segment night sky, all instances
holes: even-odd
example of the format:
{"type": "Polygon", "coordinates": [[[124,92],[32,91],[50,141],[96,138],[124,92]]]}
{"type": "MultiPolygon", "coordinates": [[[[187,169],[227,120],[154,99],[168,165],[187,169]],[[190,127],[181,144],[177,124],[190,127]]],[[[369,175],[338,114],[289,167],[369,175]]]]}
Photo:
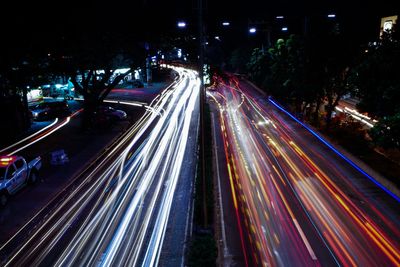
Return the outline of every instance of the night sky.
{"type": "MultiPolygon", "coordinates": [[[[123,0],[93,1],[63,0],[47,2],[49,1],[1,1],[0,11],[2,9],[1,22],[2,39],[11,48],[28,45],[32,42],[44,46],[51,45],[53,39],[62,36],[73,36],[78,33],[87,32],[95,32],[100,36],[105,30],[117,36],[123,34],[139,40],[158,36],[176,30],[176,20],[185,19],[192,27],[196,22],[196,9],[197,1],[171,0],[155,0],[127,1],[123,0]]],[[[373,37],[379,29],[379,17],[387,15],[399,14],[399,1],[343,1],[307,1],[285,0],[276,1],[234,0],[225,0],[215,1],[207,0],[204,5],[206,7],[205,18],[208,29],[212,30],[224,19],[232,21],[244,28],[247,21],[252,20],[258,20],[277,15],[298,16],[308,15],[315,16],[323,16],[331,12],[338,14],[347,27],[354,31],[355,38],[367,39],[373,37]]]]}

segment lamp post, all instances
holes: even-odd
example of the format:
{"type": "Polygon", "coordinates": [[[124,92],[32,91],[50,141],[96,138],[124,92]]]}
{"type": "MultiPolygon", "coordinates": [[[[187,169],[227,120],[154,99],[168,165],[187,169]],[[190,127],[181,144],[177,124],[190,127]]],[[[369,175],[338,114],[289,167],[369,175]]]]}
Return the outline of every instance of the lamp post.
{"type": "Polygon", "coordinates": [[[198,0],[198,19],[199,41],[199,64],[200,88],[200,132],[201,130],[200,137],[200,152],[202,188],[202,192],[203,202],[202,204],[203,208],[203,226],[205,229],[208,225],[208,216],[206,196],[206,188],[205,165],[205,148],[204,141],[205,143],[204,132],[204,107],[205,97],[204,78],[203,80],[204,74],[203,68],[204,66],[204,44],[205,46],[204,37],[203,10],[203,0],[198,0]]]}
{"type": "MultiPolygon", "coordinates": [[[[269,22],[265,22],[264,21],[260,22],[249,22],[250,25],[256,25],[249,28],[249,34],[254,35],[258,32],[262,32],[266,33],[266,37],[267,41],[266,45],[268,50],[269,47],[271,47],[271,26],[269,22]],[[264,27],[259,27],[259,25],[263,26],[264,27]]],[[[264,42],[261,42],[262,49],[262,53],[266,52],[265,51],[264,46],[264,42]]]]}

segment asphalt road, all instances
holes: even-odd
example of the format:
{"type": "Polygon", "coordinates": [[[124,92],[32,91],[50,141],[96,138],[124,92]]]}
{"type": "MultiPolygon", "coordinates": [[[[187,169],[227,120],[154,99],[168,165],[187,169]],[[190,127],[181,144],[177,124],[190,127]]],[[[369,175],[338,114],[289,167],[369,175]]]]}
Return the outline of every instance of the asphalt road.
{"type": "Polygon", "coordinates": [[[242,237],[245,265],[280,266],[348,266],[398,266],[400,262],[400,227],[399,202],[376,185],[313,135],[253,88],[250,84],[232,76],[227,83],[220,79],[216,88],[209,93],[209,97],[218,103],[219,133],[223,138],[228,176],[223,175],[222,181],[229,180],[232,190],[232,201],[229,206],[238,212],[237,221],[242,237]]]}
{"type": "MultiPolygon", "coordinates": [[[[81,174],[80,182],[69,186],[63,196],[42,221],[30,229],[29,237],[16,249],[9,253],[2,251],[8,258],[2,263],[6,266],[29,266],[72,265],[133,266],[140,265],[149,266],[158,265],[177,187],[182,176],[181,170],[186,168],[184,164],[192,165],[187,168],[193,168],[195,160],[188,164],[187,152],[193,133],[190,128],[198,115],[197,101],[198,103],[199,81],[193,71],[177,69],[181,75],[178,81],[157,96],[141,119],[127,130],[123,136],[99,158],[95,162],[94,166],[81,174]]],[[[182,218],[186,223],[187,215],[181,209],[182,218]]],[[[186,233],[181,231],[182,237],[176,236],[184,241],[186,233]]],[[[188,184],[192,183],[192,177],[185,177],[188,184]]]]}
{"type": "MultiPolygon", "coordinates": [[[[24,141],[3,152],[6,153],[13,153],[24,157],[28,160],[39,155],[42,159],[42,167],[39,173],[39,179],[36,184],[25,187],[15,195],[11,196],[6,206],[0,209],[0,247],[7,243],[13,235],[17,232],[34,217],[38,218],[39,212],[44,216],[47,215],[40,212],[43,208],[47,211],[46,206],[51,206],[60,193],[62,193],[69,184],[73,183],[76,176],[86,168],[105,149],[133,122],[137,121],[144,113],[145,109],[136,107],[125,106],[124,108],[129,115],[129,120],[119,122],[108,129],[99,130],[95,132],[81,132],[81,123],[79,115],[71,118],[69,122],[62,127],[60,127],[66,119],[61,119],[56,123],[38,134],[28,138],[24,141]],[[63,148],[69,159],[68,163],[61,165],[50,165],[50,152],[63,148]]],[[[1,248],[0,259],[2,260],[6,257],[7,253],[1,248]]],[[[31,232],[32,223],[27,228],[27,232],[31,232]]]]}

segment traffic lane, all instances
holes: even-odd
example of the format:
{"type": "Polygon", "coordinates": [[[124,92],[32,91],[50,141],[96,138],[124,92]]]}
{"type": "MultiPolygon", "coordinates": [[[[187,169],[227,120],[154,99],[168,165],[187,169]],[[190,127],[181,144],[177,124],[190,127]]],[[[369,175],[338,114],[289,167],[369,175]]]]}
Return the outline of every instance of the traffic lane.
{"type": "Polygon", "coordinates": [[[183,261],[186,251],[188,239],[191,236],[192,226],[193,198],[194,178],[196,175],[197,157],[200,109],[199,111],[199,104],[197,101],[194,111],[194,115],[191,122],[188,144],[185,151],[184,162],[185,167],[181,171],[180,177],[178,182],[166,231],[167,234],[163,243],[159,265],[162,266],[183,266],[183,261]]]}
{"type": "MultiPolygon", "coordinates": [[[[251,255],[251,250],[246,251],[244,252],[241,243],[240,231],[243,231],[238,225],[235,208],[232,199],[232,195],[227,166],[227,162],[222,135],[219,109],[216,108],[217,103],[209,98],[208,100],[212,117],[213,148],[214,148],[213,154],[215,161],[215,166],[214,170],[215,176],[215,186],[217,189],[220,185],[220,190],[216,190],[218,193],[218,199],[220,204],[216,205],[219,209],[217,218],[221,221],[217,221],[219,231],[218,232],[219,240],[218,244],[219,250],[219,256],[222,261],[223,266],[245,266],[246,261],[244,253],[247,255],[251,255]]],[[[248,243],[245,247],[246,248],[250,247],[248,243]]],[[[245,239],[244,242],[249,243],[245,239]]]]}
{"type": "MultiPolygon", "coordinates": [[[[335,212],[336,216],[342,219],[343,224],[340,228],[345,229],[346,226],[350,230],[341,230],[345,232],[349,232],[352,237],[354,246],[359,246],[358,252],[363,253],[366,260],[370,254],[376,253],[378,258],[383,251],[386,256],[386,260],[391,259],[391,261],[385,264],[392,264],[397,261],[393,259],[399,256],[396,247],[398,247],[398,238],[399,234],[398,227],[399,220],[395,218],[394,220],[389,218],[399,217],[397,213],[393,209],[390,213],[390,207],[384,207],[380,208],[381,205],[375,205],[372,203],[356,190],[352,184],[348,182],[348,177],[353,177],[356,175],[352,169],[348,170],[337,167],[329,157],[318,160],[318,165],[321,170],[331,170],[329,171],[318,171],[317,180],[322,181],[323,185],[322,189],[324,190],[323,195],[331,195],[332,202],[326,206],[343,210],[335,212]],[[373,239],[366,240],[366,236],[373,239]],[[357,229],[351,229],[356,225],[357,229]],[[374,239],[380,240],[376,243],[374,239]],[[331,181],[334,179],[340,182],[331,181]],[[389,245],[385,245],[388,241],[389,245]],[[379,250],[376,246],[379,246],[379,250]]],[[[303,157],[304,162],[312,165],[313,161],[303,157]]],[[[373,260],[368,261],[373,263],[373,260]]]]}
{"type": "MultiPolygon", "coordinates": [[[[318,260],[322,260],[329,265],[334,265],[330,252],[321,245],[321,240],[310,223],[308,218],[304,217],[302,209],[293,205],[298,202],[291,193],[290,189],[286,189],[286,184],[283,180],[285,174],[278,171],[277,163],[271,162],[265,163],[265,159],[273,158],[273,154],[265,154],[264,152],[267,148],[260,147],[257,138],[257,133],[246,126],[245,127],[233,128],[229,131],[233,139],[237,139],[237,145],[231,143],[230,147],[240,147],[238,152],[234,152],[232,157],[236,159],[236,176],[239,181],[238,199],[245,207],[245,212],[250,219],[246,224],[252,229],[252,237],[257,245],[255,250],[262,262],[273,262],[283,264],[293,264],[294,261],[298,264],[316,265],[318,260]],[[316,252],[309,250],[307,246],[309,241],[300,234],[305,233],[315,241],[316,252]],[[238,137],[234,137],[235,133],[239,133],[238,137]],[[251,148],[252,152],[248,152],[247,148],[251,148]],[[303,224],[301,228],[298,225],[299,222],[303,224]],[[270,168],[267,166],[274,166],[274,169],[270,168]],[[313,258],[314,253],[318,256],[313,258]],[[274,174],[274,170],[279,173],[274,174]]],[[[231,125],[240,125],[240,122],[228,123],[227,129],[231,125]]],[[[246,115],[238,115],[237,118],[248,119],[246,115]]]]}
{"type": "MultiPolygon", "coordinates": [[[[346,249],[340,248],[341,252],[337,252],[338,255],[345,254],[347,249],[350,253],[354,253],[352,256],[356,257],[362,255],[363,259],[367,259],[367,262],[372,262],[371,258],[369,257],[370,251],[375,252],[377,248],[376,246],[380,246],[385,244],[387,240],[390,240],[391,233],[385,236],[379,229],[378,225],[373,222],[367,218],[364,214],[359,214],[360,212],[356,206],[352,205],[353,203],[348,199],[346,199],[346,195],[342,194],[338,188],[331,184],[327,185],[329,182],[329,178],[325,176],[325,184],[321,188],[326,190],[318,197],[313,200],[319,199],[323,196],[325,196],[330,193],[332,196],[332,200],[329,204],[325,204],[325,207],[329,207],[333,206],[336,207],[336,211],[332,210],[328,213],[334,214],[341,219],[347,222],[340,225],[342,223],[336,223],[336,230],[341,229],[339,230],[343,232],[335,238],[343,238],[346,234],[350,234],[355,240],[359,241],[358,244],[355,244],[353,248],[348,248],[346,249]],[[365,241],[364,235],[371,236],[380,240],[379,242],[368,242],[365,244],[370,244],[369,250],[365,250],[364,247],[368,247],[368,245],[362,245],[365,241]],[[369,224],[365,227],[359,220],[367,220],[369,224]],[[351,207],[351,211],[347,211],[348,205],[351,207]],[[373,236],[377,230],[379,234],[373,236]],[[359,227],[354,227],[355,224],[359,227]],[[373,229],[368,229],[370,227],[373,229]]],[[[392,263],[397,261],[394,260],[397,256],[396,250],[392,245],[388,245],[377,253],[376,251],[378,259],[383,252],[387,257],[392,259],[392,263]]],[[[303,202],[307,201],[306,197],[311,195],[310,191],[306,191],[301,195],[303,198],[303,202]]],[[[306,171],[305,174],[300,174],[300,176],[311,177],[306,171]]],[[[318,164],[324,167],[324,164],[327,165],[325,160],[318,164]]],[[[395,231],[393,236],[398,236],[397,228],[393,229],[395,231]]],[[[296,154],[292,154],[289,158],[296,158],[296,154]]],[[[333,171],[336,169],[331,166],[326,166],[333,171]]],[[[308,170],[312,177],[313,171],[312,169],[308,170]]],[[[331,177],[341,177],[338,173],[331,177]]],[[[379,216],[382,219],[385,217],[380,216],[382,214],[374,214],[379,216]]],[[[334,234],[330,234],[330,238],[334,238],[334,234]]],[[[285,149],[285,153],[291,150],[289,149],[285,149]]],[[[318,176],[316,180],[323,180],[318,176]]],[[[394,246],[396,248],[396,241],[394,241],[394,246]]],[[[347,245],[342,242],[343,247],[347,245]]],[[[340,178],[344,179],[347,178],[343,176],[340,178]]],[[[281,120],[280,125],[284,124],[281,120]]],[[[323,172],[320,176],[324,176],[323,172]]],[[[390,264],[389,260],[386,264],[390,264]]],[[[330,217],[335,219],[335,216],[330,217]]],[[[318,205],[314,204],[312,207],[318,205]]],[[[338,247],[335,249],[339,251],[338,247]]],[[[324,208],[322,205],[320,208],[324,208]]],[[[314,214],[314,219],[316,216],[314,214]]],[[[310,199],[307,200],[310,202],[310,199]]],[[[354,240],[353,243],[356,243],[354,240]]],[[[300,155],[302,154],[300,151],[300,155]]]]}
{"type": "MultiPolygon", "coordinates": [[[[358,207],[368,214],[373,221],[377,221],[380,226],[387,232],[389,236],[398,236],[398,229],[400,218],[398,211],[399,204],[391,197],[374,184],[362,174],[356,170],[341,158],[335,154],[325,146],[321,144],[318,140],[303,128],[295,127],[298,125],[294,124],[285,128],[289,133],[290,138],[295,141],[310,159],[305,161],[317,163],[319,167],[334,184],[358,207]],[[299,135],[305,138],[298,138],[299,135]]],[[[275,118],[279,119],[281,126],[288,122],[283,122],[280,114],[276,114],[275,118]]],[[[303,161],[305,158],[298,158],[303,161]]]]}
{"type": "MultiPolygon", "coordinates": [[[[109,131],[104,131],[96,134],[88,133],[81,133],[80,128],[80,119],[75,119],[59,131],[24,150],[20,154],[25,157],[30,158],[41,155],[43,164],[39,174],[38,183],[33,186],[28,186],[24,188],[15,195],[11,197],[7,206],[0,210],[0,245],[5,242],[23,225],[53,198],[59,192],[89,163],[116,137],[127,127],[126,122],[118,124],[109,131]],[[61,148],[65,150],[70,161],[64,165],[54,166],[50,164],[50,157],[49,153],[61,148]],[[24,212],[19,212],[24,209],[24,212]]],[[[132,121],[137,120],[144,113],[143,109],[135,108],[129,108],[130,117],[132,121]]]]}
{"type": "Polygon", "coordinates": [[[370,207],[374,207],[379,211],[384,213],[383,217],[390,218],[392,222],[399,222],[400,218],[398,211],[399,204],[396,200],[386,193],[334,152],[320,141],[306,129],[290,118],[285,114],[278,110],[264,97],[260,97],[260,93],[247,83],[241,83],[242,87],[249,95],[260,103],[260,107],[264,109],[270,116],[274,116],[281,126],[290,133],[290,137],[298,143],[302,149],[306,151],[308,156],[315,162],[321,162],[324,171],[327,171],[333,182],[338,184],[341,188],[349,197],[354,199],[359,205],[364,207],[369,214],[377,221],[381,220],[380,216],[375,216],[374,213],[369,211],[370,207]]]}
{"type": "MultiPolygon", "coordinates": [[[[298,201],[304,205],[304,210],[316,226],[320,234],[326,240],[331,250],[335,252],[335,257],[339,258],[346,254],[346,256],[338,260],[343,263],[354,257],[359,258],[358,264],[364,264],[373,262],[373,257],[370,257],[367,252],[366,246],[362,247],[359,245],[364,243],[368,244],[363,235],[359,230],[352,218],[342,211],[335,201],[330,198],[325,197],[330,193],[322,186],[320,186],[318,179],[313,175],[307,174],[308,169],[300,166],[296,167],[296,163],[293,159],[296,155],[290,155],[289,151],[284,152],[290,159],[284,159],[284,155],[276,156],[278,164],[286,176],[286,183],[291,184],[292,189],[298,197],[298,201]],[[352,248],[345,248],[349,241],[352,240],[352,248]],[[340,245],[335,248],[334,244],[340,245]]],[[[326,257],[320,262],[326,263],[326,257]]],[[[322,245],[325,240],[319,241],[322,245]]],[[[284,194],[288,197],[288,191],[284,194]]],[[[299,224],[304,228],[305,224],[299,224]]],[[[309,240],[311,236],[307,234],[309,240]]]]}

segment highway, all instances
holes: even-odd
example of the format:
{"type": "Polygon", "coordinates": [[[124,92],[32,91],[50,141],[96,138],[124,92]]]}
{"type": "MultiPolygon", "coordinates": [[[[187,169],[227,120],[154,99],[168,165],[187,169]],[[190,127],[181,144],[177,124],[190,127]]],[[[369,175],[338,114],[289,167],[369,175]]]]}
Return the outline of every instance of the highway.
{"type": "Polygon", "coordinates": [[[0,253],[8,256],[3,266],[156,266],[159,261],[174,198],[174,193],[179,181],[181,170],[191,166],[184,166],[186,151],[193,134],[193,121],[198,122],[199,111],[198,107],[200,82],[195,71],[175,67],[179,75],[175,82],[159,94],[147,108],[143,117],[127,130],[109,150],[106,154],[97,160],[96,166],[86,173],[79,184],[74,184],[67,188],[67,192],[47,216],[33,226],[29,222],[16,235],[0,248],[0,253]],[[21,238],[21,233],[30,232],[20,245],[16,245],[21,238]]]}
{"type": "Polygon", "coordinates": [[[232,76],[227,80],[219,78],[207,94],[208,100],[215,109],[214,116],[220,121],[217,135],[223,145],[218,161],[220,165],[225,164],[227,171],[219,174],[222,183],[229,183],[231,194],[230,207],[224,206],[225,211],[230,208],[234,210],[239,233],[229,233],[240,236],[245,266],[400,266],[400,207],[398,197],[391,195],[375,184],[372,180],[346,160],[282,110],[278,104],[256,90],[247,82],[232,76]]]}

